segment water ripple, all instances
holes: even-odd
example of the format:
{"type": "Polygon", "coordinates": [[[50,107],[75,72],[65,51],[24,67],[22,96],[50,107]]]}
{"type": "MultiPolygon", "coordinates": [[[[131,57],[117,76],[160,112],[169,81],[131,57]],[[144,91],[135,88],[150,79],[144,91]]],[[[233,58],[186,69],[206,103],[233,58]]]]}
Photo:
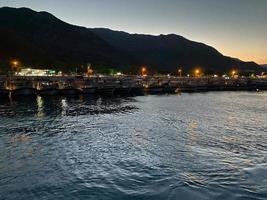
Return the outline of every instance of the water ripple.
{"type": "Polygon", "coordinates": [[[267,93],[230,92],[221,93],[189,94],[162,96],[149,96],[114,98],[80,96],[71,98],[64,97],[46,98],[40,97],[34,98],[8,99],[0,101],[0,199],[101,199],[105,200],[116,199],[160,200],[165,199],[266,199],[267,195],[267,155],[267,113],[267,93]]]}

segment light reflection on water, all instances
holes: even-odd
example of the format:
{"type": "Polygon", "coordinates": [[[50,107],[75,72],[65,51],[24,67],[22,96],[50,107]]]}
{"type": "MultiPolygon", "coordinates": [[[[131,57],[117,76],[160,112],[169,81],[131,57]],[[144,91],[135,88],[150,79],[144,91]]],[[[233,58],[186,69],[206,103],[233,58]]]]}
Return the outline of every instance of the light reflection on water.
{"type": "Polygon", "coordinates": [[[77,97],[57,97],[49,98],[39,97],[0,100],[0,199],[139,199],[267,199],[267,144],[267,113],[267,93],[229,92],[221,93],[188,94],[164,96],[146,96],[122,98],[77,96],[77,97]]]}

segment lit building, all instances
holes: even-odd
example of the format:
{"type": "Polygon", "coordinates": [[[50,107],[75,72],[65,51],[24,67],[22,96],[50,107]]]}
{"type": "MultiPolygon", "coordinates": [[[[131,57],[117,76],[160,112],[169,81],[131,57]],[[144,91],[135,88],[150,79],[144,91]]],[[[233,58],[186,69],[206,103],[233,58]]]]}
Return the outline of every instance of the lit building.
{"type": "Polygon", "coordinates": [[[24,68],[22,69],[18,72],[15,74],[18,76],[53,76],[57,75],[55,70],[43,69],[34,69],[28,68],[24,68]]]}

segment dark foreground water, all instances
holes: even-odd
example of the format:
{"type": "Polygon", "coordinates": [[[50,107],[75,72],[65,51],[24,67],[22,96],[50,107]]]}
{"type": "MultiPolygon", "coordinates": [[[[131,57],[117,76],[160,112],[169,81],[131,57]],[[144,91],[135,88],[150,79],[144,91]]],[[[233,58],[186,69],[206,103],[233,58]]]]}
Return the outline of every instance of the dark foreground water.
{"type": "Polygon", "coordinates": [[[92,98],[86,97],[66,98],[62,97],[52,98],[43,98],[39,97],[30,99],[0,100],[0,199],[23,199],[27,200],[42,199],[74,199],[111,200],[130,199],[141,200],[190,199],[194,200],[209,199],[267,199],[267,93],[229,92],[218,93],[188,94],[165,96],[147,96],[124,98],[92,98]]]}

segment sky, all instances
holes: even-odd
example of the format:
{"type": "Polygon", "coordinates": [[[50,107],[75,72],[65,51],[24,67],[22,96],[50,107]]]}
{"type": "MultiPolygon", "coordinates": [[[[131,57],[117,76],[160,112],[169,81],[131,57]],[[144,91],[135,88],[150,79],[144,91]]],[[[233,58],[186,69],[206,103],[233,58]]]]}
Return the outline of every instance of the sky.
{"type": "Polygon", "coordinates": [[[72,24],[93,28],[98,27],[102,27],[134,33],[150,34],[157,35],[174,33],[185,37],[191,40],[205,43],[214,47],[225,55],[238,58],[245,61],[254,61],[260,64],[267,64],[267,0],[0,0],[0,7],[6,6],[15,7],[28,7],[37,11],[46,11],[51,13],[62,20],[72,24]]]}

